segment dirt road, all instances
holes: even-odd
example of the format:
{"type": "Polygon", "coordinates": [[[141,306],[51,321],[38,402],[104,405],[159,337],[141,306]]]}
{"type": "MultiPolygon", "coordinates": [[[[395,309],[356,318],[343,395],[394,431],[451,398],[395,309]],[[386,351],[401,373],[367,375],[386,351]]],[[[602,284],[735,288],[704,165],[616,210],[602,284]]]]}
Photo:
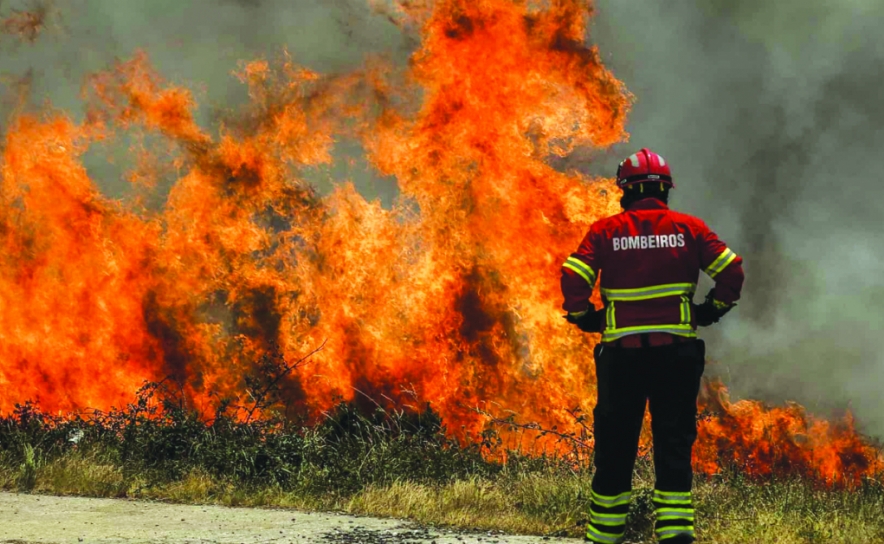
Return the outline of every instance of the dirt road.
{"type": "Polygon", "coordinates": [[[154,543],[255,544],[259,543],[332,544],[341,543],[364,544],[547,544],[573,544],[578,541],[571,539],[459,533],[445,530],[423,528],[409,522],[331,514],[309,513],[295,511],[177,505],[119,500],[10,494],[0,492],[0,544],[58,543],[113,544],[154,543]]]}

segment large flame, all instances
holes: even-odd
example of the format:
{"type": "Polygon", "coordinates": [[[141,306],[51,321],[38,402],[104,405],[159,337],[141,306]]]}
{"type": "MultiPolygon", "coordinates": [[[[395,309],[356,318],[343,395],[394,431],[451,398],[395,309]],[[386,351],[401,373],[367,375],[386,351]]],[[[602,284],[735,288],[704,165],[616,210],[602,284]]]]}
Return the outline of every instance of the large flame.
{"type": "MultiPolygon", "coordinates": [[[[589,412],[595,397],[591,359],[594,338],[565,325],[559,311],[558,268],[592,221],[620,210],[613,181],[557,172],[545,160],[580,146],[605,147],[622,140],[631,96],[583,42],[592,7],[587,0],[399,2],[397,20],[417,28],[423,40],[404,79],[379,60],[352,74],[324,76],[299,67],[287,55],[277,64],[255,60],[235,72],[253,97],[249,110],[225,121],[215,138],[194,122],[195,101],[186,90],[164,84],[143,54],[90,80],[90,115],[78,124],[61,112],[14,118],[6,132],[2,161],[0,292],[0,413],[29,398],[51,412],[123,406],[143,381],[172,377],[196,407],[208,411],[222,398],[238,398],[258,359],[272,352],[293,361],[324,344],[324,348],[287,378],[283,387],[288,406],[313,414],[360,394],[401,403],[413,398],[431,402],[451,428],[475,434],[486,422],[474,407],[485,407],[551,428],[575,429],[574,408],[589,412]],[[396,177],[402,197],[390,210],[366,200],[344,179],[325,197],[303,180],[305,170],[331,162],[335,140],[358,137],[377,171],[396,177]],[[124,132],[136,136],[132,198],[117,202],[102,195],[82,164],[85,151],[124,132]],[[175,177],[167,196],[158,189],[169,176],[175,177]]],[[[703,421],[696,465],[713,472],[726,454],[771,467],[770,442],[788,443],[788,458],[821,476],[838,478],[851,471],[865,476],[880,467],[880,456],[849,427],[814,422],[794,408],[769,411],[756,404],[731,404],[719,393],[712,416],[703,421]]]]}

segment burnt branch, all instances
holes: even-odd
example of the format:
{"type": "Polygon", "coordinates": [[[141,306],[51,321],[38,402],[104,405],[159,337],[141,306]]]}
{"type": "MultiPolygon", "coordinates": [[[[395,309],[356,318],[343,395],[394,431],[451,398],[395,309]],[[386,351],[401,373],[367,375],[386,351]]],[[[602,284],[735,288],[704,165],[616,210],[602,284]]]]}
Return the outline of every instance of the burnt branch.
{"type": "Polygon", "coordinates": [[[245,422],[250,422],[255,414],[266,410],[276,402],[281,389],[282,380],[288,376],[314,355],[322,350],[327,342],[327,338],[320,346],[296,361],[289,363],[279,354],[265,356],[256,372],[262,373],[266,372],[267,377],[247,378],[247,393],[251,400],[252,406],[247,410],[245,422]]]}
{"type": "Polygon", "coordinates": [[[471,407],[469,410],[486,418],[490,424],[500,426],[512,430],[518,430],[536,432],[538,438],[549,435],[569,444],[574,448],[576,453],[580,450],[592,450],[592,444],[593,434],[586,422],[587,418],[580,408],[569,409],[567,413],[571,414],[580,429],[578,432],[562,432],[556,427],[546,428],[536,422],[523,423],[516,421],[516,414],[514,413],[502,418],[477,407],[471,407]]]}

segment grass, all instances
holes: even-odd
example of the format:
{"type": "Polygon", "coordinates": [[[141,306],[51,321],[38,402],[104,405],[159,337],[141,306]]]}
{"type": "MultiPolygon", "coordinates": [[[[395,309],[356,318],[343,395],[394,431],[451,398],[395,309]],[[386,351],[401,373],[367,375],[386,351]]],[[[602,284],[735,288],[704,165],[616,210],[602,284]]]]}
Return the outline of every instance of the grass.
{"type": "MultiPolygon", "coordinates": [[[[465,445],[451,440],[434,412],[410,413],[341,405],[317,425],[305,426],[271,418],[246,421],[220,411],[208,422],[174,402],[157,400],[157,387],[143,389],[138,403],[119,411],[67,418],[49,417],[28,404],[0,420],[0,490],[98,497],[119,497],[234,506],[300,508],[408,518],[427,524],[541,535],[580,536],[588,504],[592,468],[553,458],[530,458],[510,452],[505,463],[492,461],[488,454],[502,445],[490,432],[465,445]]],[[[699,537],[706,543],[884,543],[884,483],[872,479],[850,489],[840,489],[797,475],[752,480],[735,467],[726,474],[697,478],[695,490],[699,537]]],[[[629,542],[652,542],[653,517],[650,498],[653,471],[648,460],[640,458],[636,474],[636,492],[630,516],[629,542]]]]}
{"type": "MultiPolygon", "coordinates": [[[[438,484],[419,483],[403,479],[384,484],[371,484],[350,494],[304,492],[271,485],[251,486],[195,470],[179,478],[162,480],[126,474],[124,467],[98,455],[72,452],[37,466],[32,488],[22,488],[21,468],[4,461],[0,467],[0,488],[65,495],[163,500],[180,503],[343,511],[348,513],[409,518],[422,523],[540,535],[581,536],[590,485],[590,474],[558,470],[504,471],[492,477],[465,477],[438,484]]],[[[753,482],[735,475],[722,478],[699,478],[696,488],[700,538],[707,543],[865,543],[884,542],[884,489],[872,484],[850,492],[828,489],[800,479],[753,482]]],[[[631,518],[630,542],[652,542],[651,481],[640,476],[649,472],[649,467],[641,467],[631,518]]]]}

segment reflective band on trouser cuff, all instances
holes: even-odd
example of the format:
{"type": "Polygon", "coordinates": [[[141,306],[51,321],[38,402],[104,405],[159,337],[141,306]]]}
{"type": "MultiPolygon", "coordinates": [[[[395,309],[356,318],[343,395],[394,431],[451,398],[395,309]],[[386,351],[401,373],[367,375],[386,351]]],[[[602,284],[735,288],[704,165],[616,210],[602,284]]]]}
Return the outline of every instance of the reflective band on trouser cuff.
{"type": "Polygon", "coordinates": [[[693,522],[694,518],[694,508],[666,508],[662,507],[656,509],[656,517],[657,521],[678,520],[685,520],[693,522]]]}
{"type": "Polygon", "coordinates": [[[654,490],[652,497],[653,502],[667,505],[670,504],[684,504],[690,506],[692,502],[692,495],[690,491],[684,492],[675,492],[654,490]]]}
{"type": "Polygon", "coordinates": [[[618,506],[628,504],[631,499],[631,492],[626,492],[613,496],[607,496],[599,494],[592,490],[591,494],[592,502],[601,506],[608,507],[618,506]]]}
{"type": "Polygon", "coordinates": [[[737,256],[733,251],[728,248],[726,248],[705,271],[711,278],[713,278],[726,268],[737,256]]]}
{"type": "Polygon", "coordinates": [[[654,490],[652,497],[656,516],[656,526],[655,531],[659,541],[684,535],[694,538],[694,521],[695,513],[692,507],[692,495],[690,491],[666,491],[654,490]]]}
{"type": "Polygon", "coordinates": [[[625,525],[632,492],[628,491],[615,495],[603,495],[591,490],[590,519],[587,525],[586,537],[589,541],[605,544],[618,544],[623,541],[625,533],[625,525]]]}
{"type": "Polygon", "coordinates": [[[597,276],[590,266],[575,257],[571,256],[565,262],[562,266],[573,271],[585,279],[591,287],[595,285],[596,278],[597,276]]]}
{"type": "Polygon", "coordinates": [[[688,535],[693,538],[695,534],[693,525],[687,525],[685,526],[672,526],[661,528],[656,530],[657,537],[660,541],[682,535],[688,535]]]}
{"type": "Polygon", "coordinates": [[[612,289],[602,288],[601,293],[608,301],[637,301],[681,295],[693,295],[696,289],[696,284],[692,283],[678,283],[676,284],[669,284],[650,286],[640,288],[622,289],[612,289]]]}
{"type": "Polygon", "coordinates": [[[591,525],[588,525],[586,536],[589,541],[605,544],[619,544],[623,539],[625,532],[617,533],[610,533],[601,531],[591,525]]]}
{"type": "Polygon", "coordinates": [[[659,325],[626,327],[619,329],[612,329],[606,328],[602,336],[602,342],[612,342],[628,335],[657,332],[667,333],[690,338],[695,338],[697,335],[695,330],[688,324],[665,324],[659,325]]]}
{"type": "Polygon", "coordinates": [[[597,525],[603,525],[612,526],[625,525],[626,521],[627,513],[617,514],[605,514],[596,512],[591,510],[590,513],[590,522],[597,525]]]}

